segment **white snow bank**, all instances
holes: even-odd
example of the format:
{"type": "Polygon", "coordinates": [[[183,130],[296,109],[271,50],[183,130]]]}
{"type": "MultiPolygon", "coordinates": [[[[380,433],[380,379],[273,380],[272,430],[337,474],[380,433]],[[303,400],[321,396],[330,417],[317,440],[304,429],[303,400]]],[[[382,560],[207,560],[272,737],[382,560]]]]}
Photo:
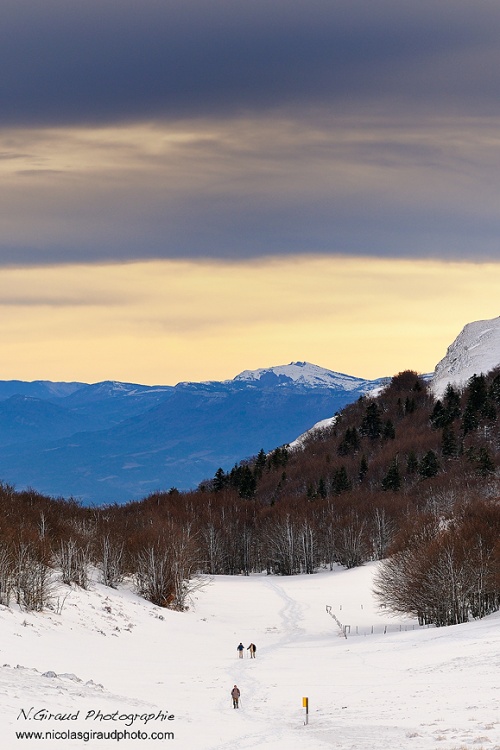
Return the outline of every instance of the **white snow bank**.
{"type": "Polygon", "coordinates": [[[142,601],[126,588],[116,592],[95,583],[90,591],[72,589],[60,613],[29,614],[0,607],[1,656],[0,681],[0,733],[4,747],[15,750],[88,748],[99,750],[116,746],[116,741],[96,738],[42,741],[16,738],[15,731],[123,731],[148,733],[148,739],[122,739],[117,746],[127,749],[170,747],[179,750],[229,750],[233,748],[269,750],[380,750],[410,748],[414,750],[500,749],[499,698],[500,618],[495,615],[478,622],[442,629],[412,629],[416,623],[378,609],[370,593],[376,563],[359,568],[286,578],[261,575],[207,579],[188,613],[169,612],[142,601]],[[242,691],[241,709],[233,710],[229,692],[236,682],[242,691]],[[341,623],[352,626],[346,639],[326,609],[327,604],[341,623]],[[302,697],[309,697],[309,724],[305,727],[302,697]],[[257,659],[248,659],[246,648],[253,641],[257,646],[257,659]],[[237,659],[236,645],[245,643],[245,659],[237,659]],[[54,714],[52,719],[33,719],[36,712],[54,714]],[[153,738],[153,732],[165,735],[162,740],[153,738]],[[357,630],[375,635],[353,635],[357,630]]]}

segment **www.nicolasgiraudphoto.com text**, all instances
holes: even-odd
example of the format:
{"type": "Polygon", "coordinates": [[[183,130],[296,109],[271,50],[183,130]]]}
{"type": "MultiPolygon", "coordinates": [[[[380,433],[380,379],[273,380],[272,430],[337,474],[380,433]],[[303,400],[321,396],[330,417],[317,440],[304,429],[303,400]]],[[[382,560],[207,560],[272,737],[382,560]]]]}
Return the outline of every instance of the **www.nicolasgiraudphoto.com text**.
{"type": "Polygon", "coordinates": [[[170,730],[171,724],[175,719],[175,715],[165,710],[154,712],[138,712],[117,710],[109,712],[98,709],[50,712],[47,708],[29,707],[31,708],[21,708],[17,717],[17,722],[36,722],[38,725],[36,729],[31,724],[30,729],[16,730],[16,738],[20,740],[80,740],[87,742],[94,740],[175,740],[174,732],[170,730]],[[46,728],[46,722],[56,723],[58,728],[46,728]],[[163,723],[161,729],[157,729],[157,723],[163,723]],[[85,723],[85,729],[81,729],[81,722],[85,723]]]}

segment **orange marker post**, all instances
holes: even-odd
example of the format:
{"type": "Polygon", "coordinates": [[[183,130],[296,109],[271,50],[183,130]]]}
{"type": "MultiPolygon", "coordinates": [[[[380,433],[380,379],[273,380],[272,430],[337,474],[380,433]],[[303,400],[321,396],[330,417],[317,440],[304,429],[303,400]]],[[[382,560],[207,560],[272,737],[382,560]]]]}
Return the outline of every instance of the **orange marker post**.
{"type": "Polygon", "coordinates": [[[303,697],[302,702],[303,700],[303,706],[305,709],[305,720],[304,724],[307,725],[308,723],[308,697],[303,697]]]}

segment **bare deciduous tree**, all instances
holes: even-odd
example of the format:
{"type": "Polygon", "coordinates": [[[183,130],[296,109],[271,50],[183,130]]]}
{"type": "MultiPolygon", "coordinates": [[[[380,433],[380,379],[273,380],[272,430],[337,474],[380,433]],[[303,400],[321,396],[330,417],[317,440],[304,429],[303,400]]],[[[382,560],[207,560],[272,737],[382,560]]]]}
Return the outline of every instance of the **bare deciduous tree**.
{"type": "Polygon", "coordinates": [[[101,540],[99,552],[100,560],[101,580],[104,585],[114,588],[116,588],[123,578],[124,544],[115,542],[111,539],[109,535],[105,535],[101,540]]]}
{"type": "Polygon", "coordinates": [[[44,556],[30,543],[20,542],[15,549],[13,559],[12,587],[15,594],[17,603],[22,609],[40,611],[49,605],[52,599],[53,589],[51,571],[44,556]]]}
{"type": "Polygon", "coordinates": [[[9,605],[12,592],[13,576],[13,563],[12,554],[10,548],[4,545],[0,549],[0,603],[8,607],[9,605]]]}
{"type": "Polygon", "coordinates": [[[84,589],[88,588],[89,582],[90,550],[88,545],[83,547],[77,544],[74,539],[70,539],[66,542],[61,542],[57,558],[61,573],[63,583],[68,584],[74,583],[84,589]]]}

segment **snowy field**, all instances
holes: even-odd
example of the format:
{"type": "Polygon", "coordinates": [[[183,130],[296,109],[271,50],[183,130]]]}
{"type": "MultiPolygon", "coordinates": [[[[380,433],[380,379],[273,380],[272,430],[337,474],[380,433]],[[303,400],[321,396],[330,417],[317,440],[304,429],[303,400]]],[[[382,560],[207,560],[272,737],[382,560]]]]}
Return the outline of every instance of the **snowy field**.
{"type": "Polygon", "coordinates": [[[500,750],[500,618],[497,614],[478,622],[441,629],[423,629],[377,608],[370,594],[375,563],[362,568],[286,578],[259,575],[248,577],[217,577],[197,592],[188,613],[161,610],[137,597],[126,588],[116,591],[94,583],[89,591],[59,587],[59,612],[31,614],[0,607],[0,691],[2,748],[12,750],[90,748],[198,750],[320,750],[325,747],[340,750],[500,750]],[[236,682],[241,690],[241,708],[234,711],[229,693],[236,682]],[[257,659],[249,659],[246,648],[253,641],[257,646],[257,659]],[[20,738],[26,732],[41,732],[47,739],[20,738]],[[238,660],[236,646],[243,641],[246,658],[238,660]],[[351,631],[346,639],[333,616],[351,631]],[[302,699],[309,698],[308,725],[302,699]]]}

